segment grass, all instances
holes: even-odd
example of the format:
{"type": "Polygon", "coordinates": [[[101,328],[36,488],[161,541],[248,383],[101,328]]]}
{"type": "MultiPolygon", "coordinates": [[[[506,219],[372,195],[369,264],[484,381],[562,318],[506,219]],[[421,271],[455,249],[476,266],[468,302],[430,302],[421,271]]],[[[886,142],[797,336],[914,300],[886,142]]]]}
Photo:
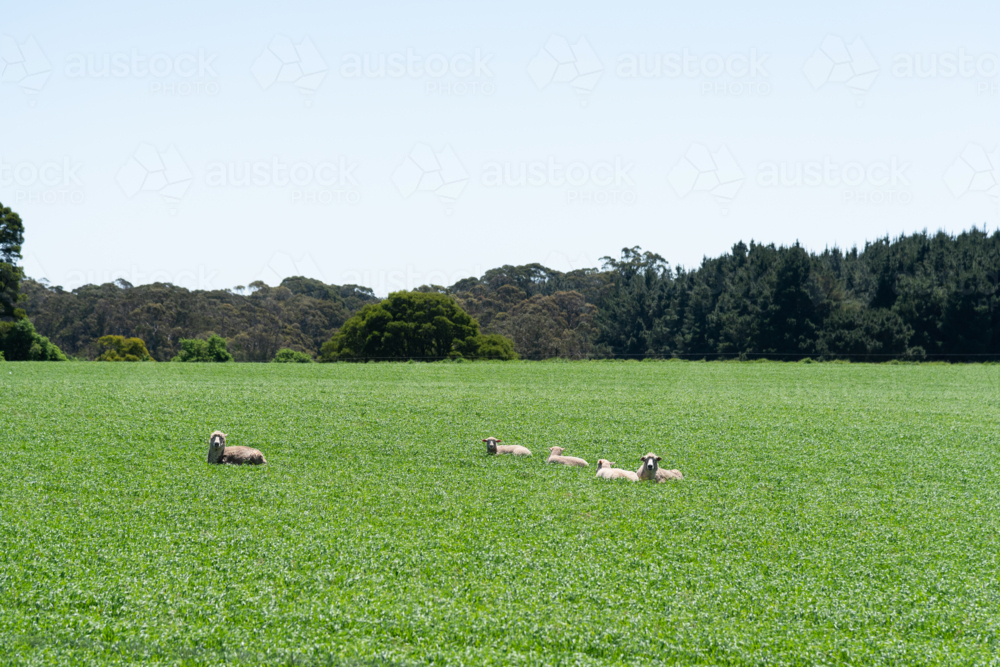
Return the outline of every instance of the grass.
{"type": "Polygon", "coordinates": [[[986,664],[1000,656],[1000,366],[613,362],[609,363],[238,365],[5,363],[0,371],[0,664],[426,664],[457,665],[738,664],[986,664]],[[595,480],[593,461],[603,456],[631,468],[648,449],[685,473],[686,482],[657,485],[595,480]],[[207,466],[207,435],[217,427],[230,434],[229,444],[259,447],[270,462],[265,468],[207,466]],[[486,458],[480,439],[492,434],[535,451],[532,459],[486,458]],[[552,444],[593,462],[588,470],[543,465],[552,444]]]}

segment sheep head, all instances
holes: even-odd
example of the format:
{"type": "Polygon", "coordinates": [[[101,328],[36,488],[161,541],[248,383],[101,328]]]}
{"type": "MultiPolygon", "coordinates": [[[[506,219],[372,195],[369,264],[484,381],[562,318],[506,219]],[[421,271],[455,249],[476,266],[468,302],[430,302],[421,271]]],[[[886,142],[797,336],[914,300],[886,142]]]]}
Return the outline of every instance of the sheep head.
{"type": "Polygon", "coordinates": [[[211,435],[209,440],[208,463],[216,463],[223,455],[226,447],[226,440],[227,434],[220,431],[214,431],[211,435]]]}
{"type": "Polygon", "coordinates": [[[643,463],[643,467],[648,472],[655,475],[658,468],[658,463],[662,458],[651,452],[645,455],[640,459],[643,463]]]}
{"type": "Polygon", "coordinates": [[[598,459],[597,464],[597,468],[600,469],[604,467],[610,468],[614,466],[614,462],[609,461],[604,459],[598,459]]]}
{"type": "Polygon", "coordinates": [[[497,443],[503,441],[492,436],[482,441],[486,443],[488,454],[497,454],[497,443]]]}
{"type": "Polygon", "coordinates": [[[564,448],[556,446],[548,448],[552,454],[556,456],[561,456],[564,450],[564,448]]]}

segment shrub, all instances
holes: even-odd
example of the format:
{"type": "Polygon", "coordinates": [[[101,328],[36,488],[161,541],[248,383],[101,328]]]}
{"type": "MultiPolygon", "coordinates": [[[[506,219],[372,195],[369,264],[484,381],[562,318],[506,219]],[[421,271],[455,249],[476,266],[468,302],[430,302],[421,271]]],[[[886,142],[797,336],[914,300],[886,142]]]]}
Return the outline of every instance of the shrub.
{"type": "Polygon", "coordinates": [[[116,335],[109,335],[101,337],[97,342],[106,348],[104,352],[96,358],[96,361],[125,361],[129,362],[154,361],[147,349],[144,341],[136,337],[127,338],[116,335]]]}
{"type": "Polygon", "coordinates": [[[476,354],[476,358],[482,359],[501,360],[517,360],[520,356],[515,352],[513,342],[510,338],[497,334],[479,335],[476,354]]]}
{"type": "Polygon", "coordinates": [[[30,320],[25,318],[10,322],[0,322],[0,350],[8,361],[67,361],[66,357],[56,345],[50,342],[48,338],[38,334],[30,320]]]}
{"type": "Polygon", "coordinates": [[[313,361],[312,357],[306,353],[285,348],[287,349],[280,349],[272,360],[272,363],[312,363],[313,361]]]}
{"type": "Polygon", "coordinates": [[[213,333],[206,339],[180,339],[181,352],[170,361],[183,362],[230,362],[234,359],[227,349],[227,344],[225,339],[213,333]]]}

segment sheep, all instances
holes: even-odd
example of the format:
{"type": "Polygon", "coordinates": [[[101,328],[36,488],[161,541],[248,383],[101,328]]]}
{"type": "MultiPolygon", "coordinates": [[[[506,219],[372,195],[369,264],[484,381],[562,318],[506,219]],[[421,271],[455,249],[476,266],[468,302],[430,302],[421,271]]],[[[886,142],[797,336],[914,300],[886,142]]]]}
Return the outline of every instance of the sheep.
{"type": "Polygon", "coordinates": [[[627,479],[631,481],[639,481],[638,473],[618,468],[613,468],[614,463],[604,459],[598,459],[597,464],[598,467],[596,477],[606,479],[627,479]]]}
{"type": "Polygon", "coordinates": [[[589,465],[584,459],[570,456],[562,456],[563,448],[561,447],[550,447],[549,449],[551,453],[546,462],[572,466],[584,467],[588,467],[589,465]]]}
{"type": "Polygon", "coordinates": [[[669,479],[680,480],[684,479],[680,471],[676,469],[667,469],[659,468],[658,463],[662,458],[651,452],[640,458],[642,464],[636,472],[640,480],[650,481],[654,481],[658,483],[664,482],[669,479]]]}
{"type": "Polygon", "coordinates": [[[532,452],[525,447],[517,445],[497,445],[501,440],[492,436],[483,440],[487,446],[487,455],[509,454],[517,456],[532,456],[532,452]]]}
{"type": "Polygon", "coordinates": [[[226,434],[220,431],[214,431],[211,435],[209,440],[208,463],[213,464],[247,464],[251,465],[266,464],[267,462],[262,452],[253,448],[242,446],[226,447],[226,434]]]}

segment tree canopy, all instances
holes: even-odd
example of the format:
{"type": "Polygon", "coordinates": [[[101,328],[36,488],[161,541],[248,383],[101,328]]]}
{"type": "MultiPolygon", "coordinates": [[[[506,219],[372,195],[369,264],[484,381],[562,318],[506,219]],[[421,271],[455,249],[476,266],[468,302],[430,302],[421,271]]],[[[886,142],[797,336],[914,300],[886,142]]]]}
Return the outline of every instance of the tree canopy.
{"type": "Polygon", "coordinates": [[[25,317],[11,322],[0,322],[0,350],[7,361],[65,361],[68,359],[61,350],[46,337],[38,334],[30,320],[25,317]]]}
{"type": "Polygon", "coordinates": [[[480,333],[478,322],[462,309],[452,296],[435,292],[394,292],[380,303],[365,306],[340,329],[322,348],[322,361],[384,359],[407,360],[430,360],[448,358],[478,358],[482,346],[495,358],[502,358],[508,349],[497,337],[485,341],[480,333]]]}
{"type": "Polygon", "coordinates": [[[20,319],[26,316],[25,311],[17,306],[20,299],[20,283],[23,278],[23,270],[15,262],[21,259],[21,250],[24,240],[24,226],[18,214],[0,203],[0,317],[20,319]]]}
{"type": "Polygon", "coordinates": [[[317,355],[321,345],[364,304],[379,301],[370,289],[352,285],[329,285],[307,278],[289,278],[276,287],[252,282],[248,295],[239,290],[192,290],[166,283],[133,286],[122,280],[101,285],[87,285],[70,291],[31,280],[22,282],[25,307],[36,326],[71,355],[93,359],[104,352],[98,340],[106,334],[143,338],[152,357],[159,361],[168,361],[180,353],[180,339],[206,338],[211,331],[227,339],[229,350],[237,361],[269,362],[279,350],[286,348],[317,355]]]}

